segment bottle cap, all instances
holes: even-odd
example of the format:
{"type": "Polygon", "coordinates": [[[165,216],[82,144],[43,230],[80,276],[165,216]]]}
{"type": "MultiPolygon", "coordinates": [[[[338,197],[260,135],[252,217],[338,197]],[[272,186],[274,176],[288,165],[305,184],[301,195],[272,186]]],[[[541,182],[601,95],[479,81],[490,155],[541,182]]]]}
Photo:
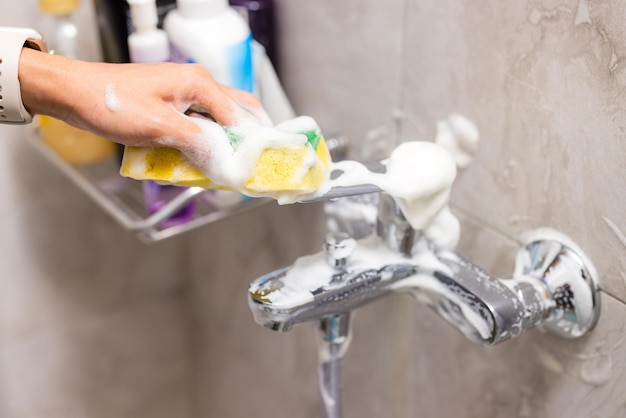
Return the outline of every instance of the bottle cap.
{"type": "Polygon", "coordinates": [[[188,18],[206,18],[218,15],[228,9],[229,5],[228,0],[177,0],[177,9],[182,16],[188,18]]]}
{"type": "Polygon", "coordinates": [[[80,0],[39,0],[39,6],[42,12],[57,15],[62,15],[69,14],[76,10],[80,5],[80,0]]]}
{"type": "Polygon", "coordinates": [[[158,23],[158,17],[155,0],[127,0],[130,8],[131,19],[136,31],[151,30],[156,28],[158,23]]]}

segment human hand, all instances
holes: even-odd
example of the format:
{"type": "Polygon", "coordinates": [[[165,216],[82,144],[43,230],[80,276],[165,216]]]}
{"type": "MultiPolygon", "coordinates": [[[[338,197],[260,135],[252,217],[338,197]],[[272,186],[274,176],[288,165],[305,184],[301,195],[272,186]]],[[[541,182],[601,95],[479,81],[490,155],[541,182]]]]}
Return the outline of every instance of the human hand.
{"type": "Polygon", "coordinates": [[[206,69],[198,65],[165,63],[143,64],[115,64],[86,62],[24,49],[20,60],[19,75],[23,102],[30,112],[36,114],[46,114],[119,143],[137,146],[167,146],[185,150],[193,149],[202,136],[202,129],[187,113],[198,113],[211,118],[220,125],[229,126],[248,123],[270,125],[270,119],[252,94],[218,84],[206,69]]]}

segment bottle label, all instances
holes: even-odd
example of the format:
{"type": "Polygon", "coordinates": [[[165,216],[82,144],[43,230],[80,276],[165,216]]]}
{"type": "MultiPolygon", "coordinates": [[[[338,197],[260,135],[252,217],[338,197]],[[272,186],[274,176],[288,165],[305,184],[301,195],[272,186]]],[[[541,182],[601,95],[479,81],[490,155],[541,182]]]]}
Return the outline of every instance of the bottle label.
{"type": "Polygon", "coordinates": [[[171,56],[170,61],[178,63],[194,63],[198,62],[206,66],[216,81],[229,86],[235,88],[253,93],[255,92],[255,79],[253,66],[252,49],[252,35],[249,35],[245,40],[224,49],[218,52],[214,52],[210,61],[199,57],[196,59],[187,55],[179,48],[173,44],[170,45],[171,56]]]}
{"type": "Polygon", "coordinates": [[[251,45],[252,41],[252,35],[250,34],[244,41],[231,47],[226,50],[227,58],[229,65],[228,71],[230,75],[230,79],[229,86],[249,92],[255,92],[255,80],[253,68],[252,49],[251,45]]]}

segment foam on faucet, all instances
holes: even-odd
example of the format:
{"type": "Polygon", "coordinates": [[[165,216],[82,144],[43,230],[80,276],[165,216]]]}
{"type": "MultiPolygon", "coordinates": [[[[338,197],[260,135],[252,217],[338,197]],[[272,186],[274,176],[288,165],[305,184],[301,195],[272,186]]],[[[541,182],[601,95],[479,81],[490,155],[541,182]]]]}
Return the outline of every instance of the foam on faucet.
{"type": "Polygon", "coordinates": [[[472,161],[475,153],[477,152],[479,139],[479,133],[474,123],[462,115],[457,113],[450,115],[447,119],[437,122],[437,133],[435,141],[449,152],[459,168],[466,168],[472,161]]]}
{"type": "MultiPolygon", "coordinates": [[[[390,285],[388,289],[399,291],[410,290],[417,299],[427,304],[434,304],[444,318],[451,322],[466,335],[475,341],[479,335],[482,340],[489,340],[493,326],[488,318],[480,315],[458,294],[443,284],[432,275],[433,270],[450,276],[454,274],[447,265],[440,261],[424,241],[417,243],[414,253],[408,258],[392,250],[377,235],[373,234],[359,242],[348,259],[347,270],[356,271],[375,270],[387,265],[405,265],[409,263],[420,268],[419,273],[397,281],[390,285]],[[437,298],[441,298],[446,301],[455,305],[453,310],[439,309],[437,298]],[[455,309],[460,309],[461,318],[454,316],[455,309]]],[[[281,286],[264,292],[265,281],[253,282],[249,290],[251,294],[261,294],[264,301],[271,304],[274,309],[289,309],[315,301],[315,295],[320,289],[331,290],[336,286],[341,287],[342,283],[334,284],[330,280],[338,271],[326,264],[325,251],[315,254],[299,258],[291,267],[284,277],[280,278],[281,286]]],[[[384,281],[390,278],[382,274],[380,280],[384,281]]]]}
{"type": "Polygon", "coordinates": [[[387,168],[386,173],[375,173],[368,170],[364,165],[354,161],[343,161],[333,164],[332,169],[341,171],[343,175],[328,181],[329,187],[342,187],[360,184],[372,184],[378,186],[385,192],[395,198],[412,227],[418,230],[422,230],[429,226],[448,203],[451,187],[456,176],[457,170],[456,165],[450,154],[442,147],[436,143],[421,141],[404,142],[398,146],[384,163],[387,168]]]}
{"type": "MultiPolygon", "coordinates": [[[[284,286],[263,296],[268,301],[278,307],[288,308],[313,301],[314,297],[312,291],[327,286],[330,278],[336,273],[335,269],[327,264],[325,253],[321,252],[316,254],[301,257],[296,260],[287,274],[282,280],[284,286]]],[[[373,235],[359,241],[359,245],[354,248],[354,252],[349,258],[350,268],[356,270],[377,264],[404,263],[408,262],[402,255],[389,249],[377,236],[373,235]]],[[[250,286],[250,293],[254,293],[260,290],[264,283],[256,282],[250,286]]]]}
{"type": "Polygon", "coordinates": [[[331,171],[341,172],[340,176],[329,180],[316,192],[319,196],[332,187],[343,187],[364,184],[373,184],[394,198],[412,227],[423,232],[428,239],[441,249],[453,249],[458,242],[460,234],[460,225],[457,219],[448,208],[451,187],[456,177],[457,169],[467,166],[471,161],[478,147],[479,133],[474,123],[462,115],[456,113],[439,122],[436,142],[413,141],[400,144],[383,163],[386,167],[386,173],[373,173],[366,166],[356,161],[341,161],[332,164],[331,171]]]}

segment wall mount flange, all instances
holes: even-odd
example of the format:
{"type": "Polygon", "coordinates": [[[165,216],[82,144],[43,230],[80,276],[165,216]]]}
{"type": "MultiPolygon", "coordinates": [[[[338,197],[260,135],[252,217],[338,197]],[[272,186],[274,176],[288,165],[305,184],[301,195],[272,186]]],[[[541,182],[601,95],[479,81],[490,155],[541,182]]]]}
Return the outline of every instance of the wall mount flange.
{"type": "Polygon", "coordinates": [[[601,310],[600,288],[596,270],[584,253],[573,241],[566,236],[554,230],[543,228],[527,234],[526,243],[517,254],[514,278],[524,277],[533,279],[539,282],[547,294],[547,299],[552,301],[553,305],[550,310],[549,316],[542,322],[541,327],[561,337],[572,339],[584,336],[594,328],[598,321],[601,310]]]}

